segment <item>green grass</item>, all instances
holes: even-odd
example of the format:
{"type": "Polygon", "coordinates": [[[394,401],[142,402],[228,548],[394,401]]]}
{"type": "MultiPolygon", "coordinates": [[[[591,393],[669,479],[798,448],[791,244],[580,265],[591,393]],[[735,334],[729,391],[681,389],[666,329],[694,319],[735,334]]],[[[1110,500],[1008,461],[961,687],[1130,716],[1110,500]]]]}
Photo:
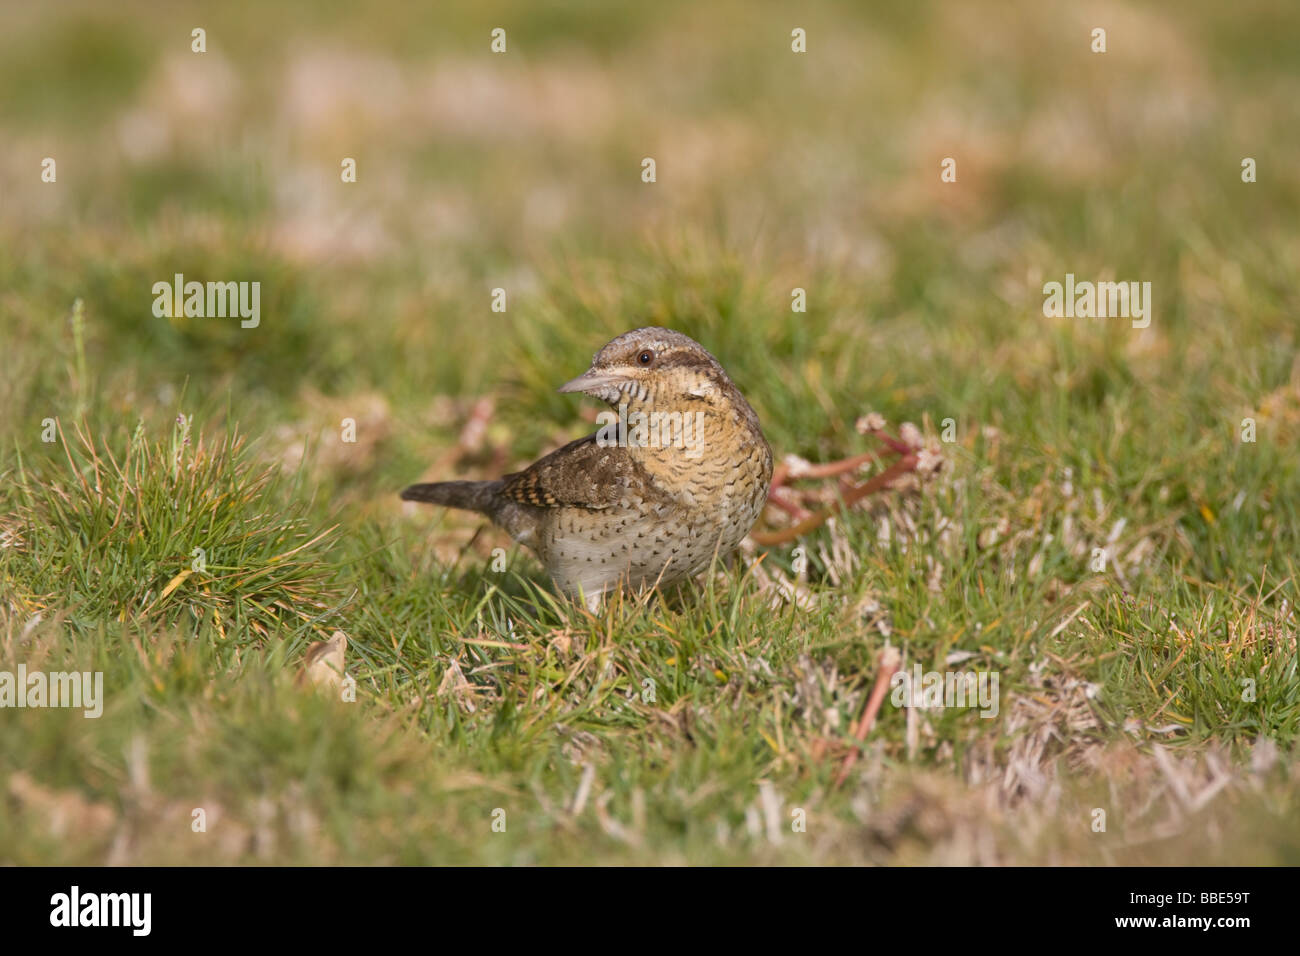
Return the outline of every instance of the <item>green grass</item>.
{"type": "Polygon", "coordinates": [[[334,528],[313,533],[307,526],[303,488],[282,489],[277,470],[253,471],[239,438],[231,433],[214,445],[192,435],[189,420],[179,415],[169,443],[150,443],[139,427],[116,456],[83,431],[74,445],[64,438],[67,470],[34,482],[23,472],[16,483],[21,502],[12,517],[12,564],[6,564],[6,576],[15,587],[17,600],[30,607],[73,609],[73,622],[89,627],[105,620],[134,620],[143,626],[214,625],[221,635],[256,640],[300,626],[305,632],[333,610],[332,574],[318,552],[334,528]]]}
{"type": "Polygon", "coordinates": [[[336,4],[228,5],[208,13],[209,54],[189,52],[190,18],[139,3],[0,14],[0,331],[0,670],[102,671],[105,711],[0,709],[0,863],[1300,863],[1296,583],[1300,568],[1300,404],[1297,133],[1295,13],[1284,4],[1107,7],[1110,53],[1088,53],[1092,16],[1025,1],[993,16],[939,1],[884,14],[827,2],[791,18],[778,4],[659,5],[454,5],[417,31],[400,5],[363,18],[336,4]],[[870,449],[853,424],[868,411],[918,425],[946,462],[935,479],[873,498],[804,540],[800,602],[777,593],[796,578],[794,545],[758,550],[652,602],[615,601],[593,616],[557,598],[536,560],[475,520],[400,503],[396,491],[415,480],[500,475],[590,428],[594,409],[556,391],[613,335],[644,323],[680,328],[717,355],[754,406],[777,453],[828,462],[870,449]],[[884,707],[845,783],[835,780],[887,643],[924,670],[996,670],[999,714],[884,707]],[[1043,317],[1042,284],[1067,274],[1153,283],[1153,324],[1043,317]],[[179,271],[188,279],[261,281],[263,322],[155,318],[151,285],[179,271]],[[299,686],[305,652],[341,629],[356,700],[299,686]],[[460,442],[478,400],[493,403],[481,440],[460,442]],[[507,27],[510,54],[487,53],[488,30],[507,27]],[[808,29],[809,54],[788,52],[794,25],[808,29]],[[358,183],[339,183],[341,157],[358,158],[358,183]],[[942,157],[958,158],[958,183],[938,182],[942,157]],[[1259,160],[1259,183],[1239,181],[1245,155],[1259,160]],[[40,183],[42,157],[58,159],[58,183],[40,183]],[[639,181],[645,155],[657,157],[659,182],[639,181]],[[793,288],[807,290],[808,311],[790,312],[793,288]]]}

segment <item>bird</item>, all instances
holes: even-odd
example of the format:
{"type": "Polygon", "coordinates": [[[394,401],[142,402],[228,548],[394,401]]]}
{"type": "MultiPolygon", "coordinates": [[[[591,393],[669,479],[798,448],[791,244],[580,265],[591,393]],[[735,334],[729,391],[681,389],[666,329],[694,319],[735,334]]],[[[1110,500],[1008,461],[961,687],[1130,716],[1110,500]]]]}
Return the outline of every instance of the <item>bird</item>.
{"type": "Polygon", "coordinates": [[[645,326],[616,336],[594,355],[589,370],[560,386],[558,392],[587,394],[611,406],[597,416],[598,431],[562,446],[521,471],[493,480],[456,480],[411,485],[401,492],[402,499],[481,513],[537,555],[558,590],[595,611],[608,593],[621,588],[636,593],[692,577],[738,547],[765,507],[773,471],[773,456],[756,414],[717,359],[689,336],[667,328],[645,326]]]}

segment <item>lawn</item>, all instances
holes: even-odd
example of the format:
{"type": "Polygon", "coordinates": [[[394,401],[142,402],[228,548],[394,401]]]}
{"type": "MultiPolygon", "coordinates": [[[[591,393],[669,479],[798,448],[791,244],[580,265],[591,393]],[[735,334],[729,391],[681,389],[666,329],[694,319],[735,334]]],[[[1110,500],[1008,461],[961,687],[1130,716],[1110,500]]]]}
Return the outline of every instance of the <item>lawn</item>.
{"type": "MultiPolygon", "coordinates": [[[[406,4],[225,3],[206,11],[128,0],[0,7],[0,704],[5,673],[101,673],[101,715],[59,707],[0,708],[0,864],[622,864],[1300,864],[1300,684],[1297,661],[1300,489],[1300,8],[1283,2],[899,4],[658,3],[446,3],[434,14],[406,4]],[[775,453],[793,472],[881,449],[859,426],[872,413],[937,463],[788,542],[750,545],[687,587],[586,612],[557,596],[536,558],[478,519],[398,500],[413,481],[498,477],[591,430],[601,405],[556,391],[613,335],[645,324],[680,329],[716,355],[756,410],[775,453]],[[993,706],[906,707],[888,694],[861,742],[855,731],[888,655],[907,671],[996,677],[993,706]],[[258,321],[158,310],[156,285],[258,282],[258,321]],[[1138,282],[1145,316],[1048,315],[1046,285],[1138,282]],[[309,647],[345,635],[342,683],[309,647]]],[[[805,476],[781,492],[809,512],[835,506],[843,486],[805,476]]],[[[775,537],[795,519],[771,505],[756,531],[775,537]]],[[[890,462],[881,454],[854,476],[866,481],[890,462]]]]}

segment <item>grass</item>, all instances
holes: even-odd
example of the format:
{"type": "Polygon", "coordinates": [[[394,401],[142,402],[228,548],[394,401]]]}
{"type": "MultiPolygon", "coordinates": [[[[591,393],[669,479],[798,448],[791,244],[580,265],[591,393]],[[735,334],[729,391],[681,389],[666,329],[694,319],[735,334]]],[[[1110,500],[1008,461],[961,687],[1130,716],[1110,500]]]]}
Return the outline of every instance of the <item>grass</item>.
{"type": "Polygon", "coordinates": [[[266,468],[255,474],[242,450],[242,439],[230,433],[214,446],[191,437],[189,420],[179,415],[170,442],[150,444],[140,428],[127,440],[120,463],[110,448],[98,449],[89,433],[80,433],[75,448],[63,440],[68,468],[61,480],[30,481],[21,473],[17,483],[24,500],[14,514],[9,548],[17,560],[8,574],[23,604],[43,610],[75,608],[77,620],[91,625],[105,619],[134,620],[144,625],[212,622],[223,639],[229,633],[257,641],[295,624],[307,628],[329,612],[331,574],[313,549],[332,533],[332,528],[311,535],[304,529],[303,503],[277,486],[280,473],[266,468]]]}
{"type": "MultiPolygon", "coordinates": [[[[1128,3],[1077,11],[1023,2],[993,20],[938,1],[885,15],[827,2],[792,22],[777,4],[606,6],[451,5],[427,37],[398,9],[361,19],[335,6],[228,4],[208,15],[209,53],[189,52],[190,20],[138,4],[1,12],[0,321],[7,347],[0,400],[0,671],[102,671],[107,701],[98,720],[64,709],[0,710],[0,863],[1300,863],[1296,586],[1300,549],[1300,361],[1297,357],[1297,53],[1277,40],[1300,25],[1285,4],[1183,4],[1178,18],[1128,3]],[[533,557],[471,519],[402,504],[395,492],[415,480],[500,475],[590,428],[595,409],[555,392],[612,335],[644,323],[680,328],[718,356],[754,406],[777,453],[823,463],[870,450],[853,424],[868,411],[915,424],[945,459],[938,476],[873,498],[795,545],[745,551],[739,560],[653,602],[615,601],[593,616],[558,599],[533,557]],[[884,706],[847,781],[834,785],[887,644],[924,669],[997,671],[998,714],[884,706]],[[1065,276],[1152,282],[1152,325],[1043,317],[1041,287],[1065,276]],[[151,284],[173,276],[262,282],[262,323],[153,317],[151,284]],[[306,649],[341,629],[356,700],[299,686],[306,649]],[[1094,19],[1108,26],[1109,53],[1088,52],[1094,19]],[[487,53],[488,30],[507,27],[510,53],[487,53]],[[809,54],[788,52],[792,25],[808,29],[809,54]],[[337,181],[342,156],[358,158],[358,183],[337,181]],[[942,157],[958,158],[958,182],[939,183],[942,157]],[[42,157],[58,159],[58,183],[39,182],[42,157]],[[645,155],[658,158],[659,182],[640,182],[645,155]],[[1245,155],[1259,160],[1259,182],[1240,182],[1245,155]],[[807,312],[790,312],[793,288],[807,290],[807,312]]],[[[812,482],[795,489],[811,504],[829,504],[834,488],[812,482]]]]}

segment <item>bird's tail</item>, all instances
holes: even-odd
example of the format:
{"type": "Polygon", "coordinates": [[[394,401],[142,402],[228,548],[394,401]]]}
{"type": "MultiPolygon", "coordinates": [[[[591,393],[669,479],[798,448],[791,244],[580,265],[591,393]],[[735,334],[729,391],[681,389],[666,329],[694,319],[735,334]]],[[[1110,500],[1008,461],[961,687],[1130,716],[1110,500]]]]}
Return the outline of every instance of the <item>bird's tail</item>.
{"type": "Polygon", "coordinates": [[[401,492],[401,499],[422,502],[482,513],[491,516],[497,507],[499,491],[503,483],[499,480],[475,481],[461,480],[410,485],[401,492]]]}

